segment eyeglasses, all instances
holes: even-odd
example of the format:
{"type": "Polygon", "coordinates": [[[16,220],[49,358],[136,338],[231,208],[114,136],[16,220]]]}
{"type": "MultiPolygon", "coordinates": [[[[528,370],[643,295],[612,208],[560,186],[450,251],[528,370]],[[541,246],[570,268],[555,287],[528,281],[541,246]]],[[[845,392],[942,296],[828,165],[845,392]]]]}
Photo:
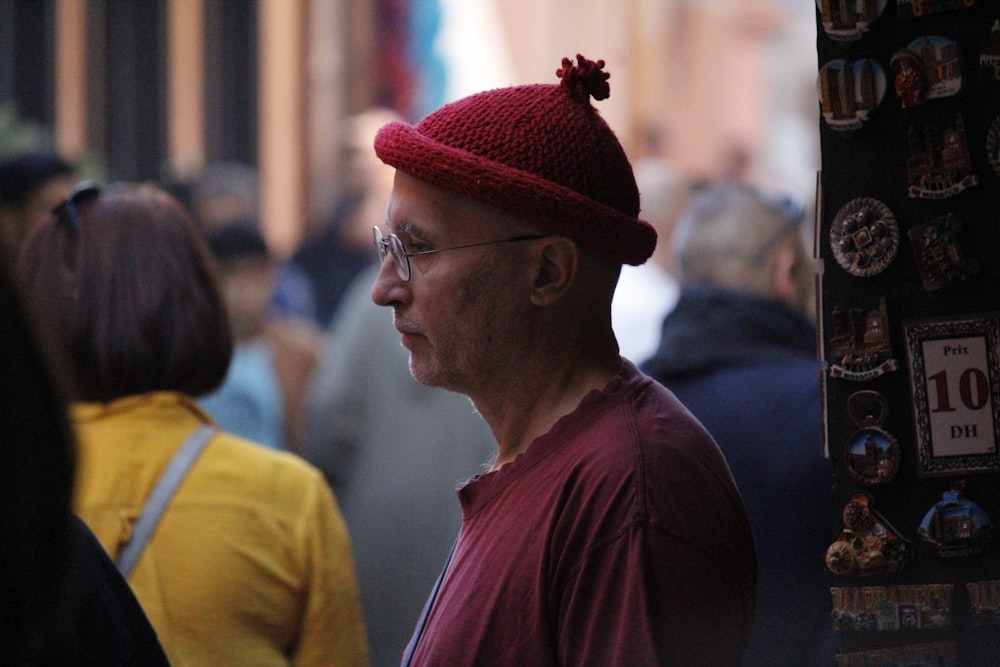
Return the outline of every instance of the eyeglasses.
{"type": "Polygon", "coordinates": [[[64,202],[53,209],[53,214],[66,219],[71,232],[74,237],[78,236],[81,228],[80,221],[77,209],[77,205],[84,201],[95,198],[100,194],[101,190],[99,187],[90,181],[83,181],[74,187],[64,202]]]}
{"type": "Polygon", "coordinates": [[[524,235],[503,239],[416,252],[409,252],[399,237],[394,234],[385,237],[377,225],[373,229],[374,243],[380,262],[384,262],[390,252],[393,258],[398,276],[404,281],[409,281],[411,274],[410,257],[426,255],[448,251],[504,243],[510,243],[541,239],[549,235],[544,234],[532,235],[524,235]]]}

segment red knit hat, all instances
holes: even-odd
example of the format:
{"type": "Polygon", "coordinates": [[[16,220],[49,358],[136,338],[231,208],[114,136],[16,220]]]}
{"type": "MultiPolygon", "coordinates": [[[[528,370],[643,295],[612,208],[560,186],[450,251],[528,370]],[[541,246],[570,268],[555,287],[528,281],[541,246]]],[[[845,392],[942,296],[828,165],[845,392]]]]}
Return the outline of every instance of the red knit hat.
{"type": "Polygon", "coordinates": [[[555,74],[561,78],[561,84],[537,84],[497,89],[478,93],[441,107],[413,127],[395,121],[379,129],[373,146],[381,161],[427,183],[472,198],[522,218],[550,232],[571,237],[596,254],[620,263],[640,265],[653,253],[657,234],[650,224],[638,218],[639,196],[632,168],[616,136],[589,101],[591,96],[598,100],[609,97],[608,73],[603,72],[604,61],[591,62],[578,54],[576,66],[566,57],[555,74]]]}

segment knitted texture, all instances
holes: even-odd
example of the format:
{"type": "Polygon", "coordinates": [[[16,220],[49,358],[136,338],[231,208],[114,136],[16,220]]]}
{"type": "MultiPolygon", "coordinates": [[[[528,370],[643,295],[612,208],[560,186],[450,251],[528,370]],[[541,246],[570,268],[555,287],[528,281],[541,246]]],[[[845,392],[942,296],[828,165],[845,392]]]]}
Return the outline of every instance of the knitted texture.
{"type": "Polygon", "coordinates": [[[609,95],[608,74],[602,71],[604,61],[590,61],[578,55],[576,65],[566,58],[557,73],[560,84],[537,84],[497,89],[475,94],[439,108],[413,127],[393,122],[380,129],[375,138],[375,153],[384,162],[420,180],[511,213],[551,233],[566,235],[599,255],[619,263],[642,264],[651,254],[656,244],[656,231],[639,217],[639,196],[630,163],[617,137],[590,102],[590,98],[603,99],[609,95]]]}

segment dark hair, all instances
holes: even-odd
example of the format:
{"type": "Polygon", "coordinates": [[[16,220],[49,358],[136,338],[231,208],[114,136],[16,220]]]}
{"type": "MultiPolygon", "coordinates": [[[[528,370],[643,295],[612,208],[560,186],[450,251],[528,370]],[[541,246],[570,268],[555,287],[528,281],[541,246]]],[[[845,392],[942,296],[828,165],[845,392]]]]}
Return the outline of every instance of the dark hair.
{"type": "Polygon", "coordinates": [[[23,301],[15,291],[10,269],[0,256],[0,363],[0,443],[4,462],[0,469],[0,600],[0,656],[14,664],[36,664],[33,659],[42,642],[50,642],[58,627],[60,603],[67,600],[71,539],[70,526],[75,457],[74,440],[56,373],[29,324],[23,301]]]}
{"type": "Polygon", "coordinates": [[[231,331],[211,259],[199,231],[182,205],[161,187],[150,183],[113,185],[99,195],[81,196],[69,207],[63,204],[29,240],[21,253],[19,272],[43,325],[53,334],[70,370],[74,400],[105,402],[125,396],[153,391],[179,391],[196,397],[215,389],[226,375],[233,347],[231,331]],[[71,208],[75,210],[79,228],[74,223],[71,208]]]}
{"type": "Polygon", "coordinates": [[[42,151],[17,154],[0,163],[0,203],[16,206],[22,206],[32,193],[57,177],[73,175],[74,171],[72,166],[55,153],[42,151]]]}
{"type": "Polygon", "coordinates": [[[234,260],[244,258],[254,258],[269,259],[269,250],[264,238],[257,226],[256,220],[249,219],[226,223],[221,226],[208,230],[205,235],[209,249],[217,260],[222,261],[234,260]]]}

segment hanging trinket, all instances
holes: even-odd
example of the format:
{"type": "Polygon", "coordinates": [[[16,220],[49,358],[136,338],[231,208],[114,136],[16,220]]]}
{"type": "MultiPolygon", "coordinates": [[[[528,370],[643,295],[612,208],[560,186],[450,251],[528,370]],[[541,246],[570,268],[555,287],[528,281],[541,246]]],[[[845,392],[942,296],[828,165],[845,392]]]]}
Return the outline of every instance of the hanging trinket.
{"type": "Polygon", "coordinates": [[[843,528],[837,539],[828,548],[825,555],[826,566],[832,573],[843,576],[865,576],[877,574],[891,574],[896,572],[912,557],[912,545],[880,515],[873,510],[871,496],[864,492],[856,492],[845,506],[843,513],[843,528]]]}
{"type": "Polygon", "coordinates": [[[942,500],[936,503],[925,515],[918,530],[918,534],[940,557],[955,557],[981,554],[989,548],[992,535],[992,526],[990,518],[979,505],[960,496],[964,486],[964,481],[952,482],[951,490],[944,492],[942,500]]]}
{"type": "Polygon", "coordinates": [[[862,390],[851,395],[847,402],[847,412],[860,429],[850,437],[844,449],[844,464],[848,472],[858,483],[869,487],[887,483],[895,477],[900,464],[900,449],[896,438],[881,428],[888,414],[888,401],[881,393],[869,390],[862,390]]]}

